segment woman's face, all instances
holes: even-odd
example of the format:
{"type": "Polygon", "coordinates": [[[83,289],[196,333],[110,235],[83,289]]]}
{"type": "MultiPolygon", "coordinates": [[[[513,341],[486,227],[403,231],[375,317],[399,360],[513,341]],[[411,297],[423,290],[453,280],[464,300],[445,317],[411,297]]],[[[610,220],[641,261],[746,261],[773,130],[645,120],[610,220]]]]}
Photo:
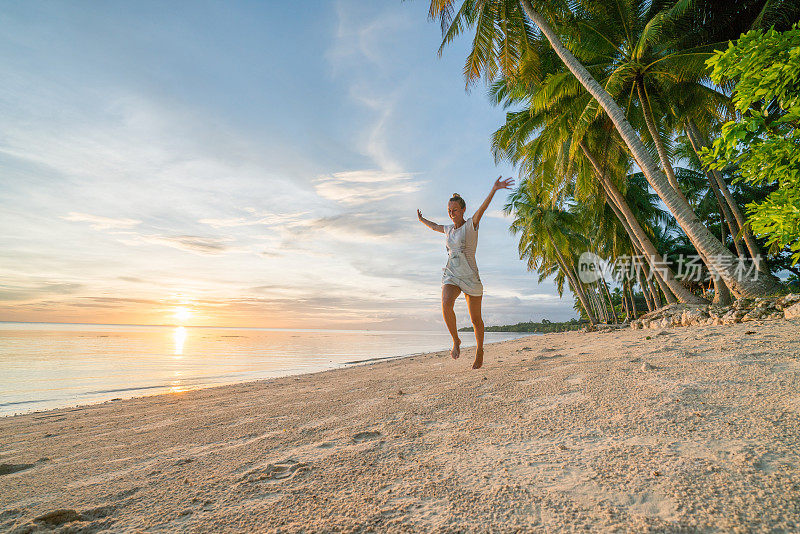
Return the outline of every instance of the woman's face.
{"type": "Polygon", "coordinates": [[[448,214],[451,220],[456,223],[460,223],[463,219],[465,208],[462,208],[459,202],[455,201],[448,201],[448,214]]]}

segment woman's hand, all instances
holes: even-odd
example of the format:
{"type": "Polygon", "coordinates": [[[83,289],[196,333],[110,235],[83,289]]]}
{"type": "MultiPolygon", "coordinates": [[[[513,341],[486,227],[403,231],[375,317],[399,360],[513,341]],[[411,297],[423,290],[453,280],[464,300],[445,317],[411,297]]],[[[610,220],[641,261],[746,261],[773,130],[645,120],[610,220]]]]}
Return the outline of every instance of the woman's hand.
{"type": "Polygon", "coordinates": [[[488,196],[475,212],[472,217],[474,228],[478,230],[478,224],[492,200],[494,195],[497,190],[511,188],[514,184],[514,180],[510,178],[503,180],[502,174],[495,182],[488,196]]]}
{"type": "Polygon", "coordinates": [[[432,222],[428,220],[423,217],[421,211],[417,208],[417,213],[419,221],[433,230],[439,232],[444,233],[444,227],[438,224],[432,222]]]}
{"type": "Polygon", "coordinates": [[[497,190],[510,188],[514,186],[514,179],[510,178],[503,180],[501,175],[495,182],[492,189],[493,191],[497,191],[497,190]]]}

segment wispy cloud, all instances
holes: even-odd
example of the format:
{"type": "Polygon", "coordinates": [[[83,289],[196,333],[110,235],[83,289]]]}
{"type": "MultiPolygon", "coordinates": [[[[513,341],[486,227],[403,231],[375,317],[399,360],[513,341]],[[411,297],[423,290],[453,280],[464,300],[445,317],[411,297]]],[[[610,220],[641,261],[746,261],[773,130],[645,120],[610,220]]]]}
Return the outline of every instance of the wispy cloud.
{"type": "Polygon", "coordinates": [[[328,176],[321,176],[315,182],[315,190],[322,197],[347,205],[358,205],[385,200],[395,196],[414,193],[418,191],[424,182],[414,180],[413,173],[399,172],[389,172],[378,170],[360,170],[354,171],[339,172],[328,176]]]}
{"type": "Polygon", "coordinates": [[[484,215],[487,217],[490,217],[500,219],[506,219],[510,218],[510,216],[505,214],[503,210],[498,209],[496,210],[487,210],[484,215]]]}
{"type": "Polygon", "coordinates": [[[298,212],[286,214],[268,213],[261,213],[253,208],[244,210],[252,214],[250,217],[215,218],[208,218],[200,219],[198,222],[217,228],[230,228],[246,226],[255,226],[259,225],[272,226],[291,224],[302,220],[309,212],[298,212]]]}
{"type": "Polygon", "coordinates": [[[225,243],[229,240],[218,238],[189,235],[168,236],[158,235],[145,235],[138,238],[145,242],[166,246],[198,254],[208,254],[212,255],[221,254],[229,251],[232,249],[225,243]]]}
{"type": "Polygon", "coordinates": [[[0,285],[0,301],[21,301],[55,295],[66,295],[75,293],[84,287],[82,284],[65,282],[48,282],[34,285],[0,285]]]}
{"type": "Polygon", "coordinates": [[[345,241],[381,240],[390,237],[395,238],[410,234],[409,228],[413,222],[409,217],[400,217],[395,210],[360,212],[354,211],[313,219],[293,225],[289,231],[294,235],[310,236],[316,233],[323,232],[332,237],[345,241]]]}
{"type": "Polygon", "coordinates": [[[67,215],[62,217],[62,219],[74,222],[84,222],[89,223],[91,227],[97,230],[122,229],[128,229],[133,227],[139,225],[142,221],[128,218],[112,218],[77,212],[71,212],[67,215]]]}

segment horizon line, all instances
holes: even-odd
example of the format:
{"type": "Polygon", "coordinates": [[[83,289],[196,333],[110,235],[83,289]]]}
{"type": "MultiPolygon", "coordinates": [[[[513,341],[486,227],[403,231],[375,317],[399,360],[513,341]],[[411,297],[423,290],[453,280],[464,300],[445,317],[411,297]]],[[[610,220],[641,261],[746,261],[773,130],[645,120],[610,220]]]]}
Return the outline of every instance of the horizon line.
{"type": "Polygon", "coordinates": [[[169,324],[148,324],[126,323],[101,323],[79,322],[49,321],[20,321],[0,320],[0,323],[37,324],[83,325],[94,326],[127,326],[178,328],[176,327],[192,328],[242,329],[270,330],[279,331],[287,330],[296,331],[315,331],[350,332],[373,331],[396,332],[438,332],[438,330],[382,330],[370,329],[314,328],[287,328],[265,327],[224,326],[191,325],[169,324]]]}

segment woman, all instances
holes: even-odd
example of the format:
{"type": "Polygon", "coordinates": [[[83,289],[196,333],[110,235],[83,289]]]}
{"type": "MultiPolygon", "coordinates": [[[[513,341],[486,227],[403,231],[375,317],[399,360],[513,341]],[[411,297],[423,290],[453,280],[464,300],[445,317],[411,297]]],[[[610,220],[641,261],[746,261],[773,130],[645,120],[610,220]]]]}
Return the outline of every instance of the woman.
{"type": "Polygon", "coordinates": [[[486,199],[469,219],[464,219],[466,203],[456,192],[448,203],[448,213],[453,225],[439,225],[424,218],[418,209],[418,219],[431,229],[445,234],[448,257],[446,266],[443,270],[442,287],[442,311],[445,322],[453,340],[452,357],[456,360],[460,355],[460,339],[457,332],[454,304],[460,293],[464,292],[477,343],[475,360],[472,369],[479,369],[483,363],[484,325],[481,316],[481,304],[483,289],[475,259],[479,221],[491,202],[496,191],[512,187],[514,183],[512,179],[502,180],[502,176],[496,180],[486,199]]]}

